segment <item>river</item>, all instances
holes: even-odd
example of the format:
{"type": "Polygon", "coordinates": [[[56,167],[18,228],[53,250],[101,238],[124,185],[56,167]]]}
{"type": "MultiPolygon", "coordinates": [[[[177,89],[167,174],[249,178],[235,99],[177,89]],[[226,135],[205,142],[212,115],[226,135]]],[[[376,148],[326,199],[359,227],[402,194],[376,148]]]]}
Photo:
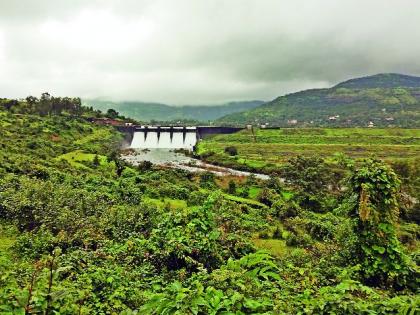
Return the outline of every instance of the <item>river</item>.
{"type": "Polygon", "coordinates": [[[168,132],[158,132],[148,131],[146,134],[143,130],[134,133],[133,139],[131,143],[130,148],[127,153],[122,155],[122,159],[133,165],[137,165],[143,161],[149,161],[154,164],[174,168],[186,170],[192,172],[211,172],[219,176],[233,175],[236,176],[248,176],[253,175],[257,178],[265,180],[269,179],[268,175],[247,172],[214,165],[198,160],[175,151],[175,149],[186,149],[192,151],[197,142],[196,133],[192,132],[183,133],[181,132],[173,132],[172,134],[168,132]]]}
{"type": "Polygon", "coordinates": [[[210,172],[220,176],[232,175],[235,176],[247,176],[254,175],[256,178],[265,180],[269,179],[269,175],[240,171],[225,167],[218,166],[211,164],[189,157],[182,153],[174,152],[174,150],[161,148],[153,149],[131,149],[127,154],[123,154],[122,159],[133,165],[137,165],[144,161],[149,161],[154,164],[179,169],[181,169],[196,173],[203,172],[210,172]]]}

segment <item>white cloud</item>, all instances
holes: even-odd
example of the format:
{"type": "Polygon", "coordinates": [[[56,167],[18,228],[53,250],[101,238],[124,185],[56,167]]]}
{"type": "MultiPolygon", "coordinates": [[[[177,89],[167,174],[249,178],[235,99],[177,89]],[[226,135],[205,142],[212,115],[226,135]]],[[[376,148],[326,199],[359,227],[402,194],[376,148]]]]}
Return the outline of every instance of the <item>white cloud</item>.
{"type": "Polygon", "coordinates": [[[420,75],[420,42],[416,40],[416,33],[420,26],[420,2],[415,0],[386,1],[380,0],[208,0],[98,1],[29,0],[24,1],[0,1],[0,71],[4,79],[0,80],[0,96],[19,97],[49,91],[54,94],[88,97],[102,96],[115,99],[155,101],[173,103],[206,103],[245,99],[270,99],[287,92],[312,87],[328,86],[349,77],[383,72],[402,72],[420,75]]]}
{"type": "Polygon", "coordinates": [[[90,9],[83,11],[71,18],[64,20],[49,19],[40,26],[40,35],[51,45],[59,45],[63,48],[69,49],[76,54],[80,52],[102,56],[117,53],[123,53],[137,48],[140,44],[144,44],[153,34],[154,24],[144,18],[129,20],[119,16],[114,15],[112,11],[108,10],[96,10],[90,9]]]}

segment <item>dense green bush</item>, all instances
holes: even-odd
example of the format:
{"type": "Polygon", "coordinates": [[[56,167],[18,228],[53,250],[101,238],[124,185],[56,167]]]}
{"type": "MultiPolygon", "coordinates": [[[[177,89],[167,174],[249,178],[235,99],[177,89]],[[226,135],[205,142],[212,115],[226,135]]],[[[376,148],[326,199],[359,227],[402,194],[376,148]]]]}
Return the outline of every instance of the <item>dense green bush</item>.
{"type": "Polygon", "coordinates": [[[204,172],[200,174],[200,185],[202,188],[211,189],[216,187],[215,180],[215,174],[210,172],[204,172]]]}
{"type": "Polygon", "coordinates": [[[277,199],[272,206],[274,210],[276,216],[281,220],[297,216],[302,211],[299,205],[293,200],[289,200],[287,201],[281,198],[277,199]]]}
{"type": "Polygon", "coordinates": [[[190,193],[188,197],[187,204],[190,206],[194,206],[203,204],[205,200],[206,200],[209,194],[208,192],[202,191],[194,191],[190,193]]]}
{"type": "Polygon", "coordinates": [[[234,156],[238,155],[238,152],[236,147],[232,146],[227,146],[229,147],[225,147],[224,152],[230,155],[230,156],[234,156]]]}

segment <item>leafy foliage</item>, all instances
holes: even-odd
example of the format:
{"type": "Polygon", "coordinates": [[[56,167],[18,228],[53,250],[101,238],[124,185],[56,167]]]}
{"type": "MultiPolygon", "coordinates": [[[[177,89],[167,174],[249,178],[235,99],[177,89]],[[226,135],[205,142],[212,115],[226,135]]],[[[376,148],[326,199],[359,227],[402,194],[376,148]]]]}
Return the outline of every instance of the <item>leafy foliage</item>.
{"type": "MultiPolygon", "coordinates": [[[[340,155],[356,159],[368,157],[372,155],[395,164],[402,163],[408,163],[408,171],[412,174],[409,180],[412,185],[416,183],[420,187],[416,178],[416,166],[420,152],[420,129],[412,129],[390,128],[383,129],[375,128],[298,128],[258,129],[251,130],[243,130],[237,133],[225,135],[217,135],[201,140],[197,146],[197,153],[202,159],[212,163],[238,169],[268,174],[278,174],[279,170],[290,158],[299,156],[306,157],[318,156],[330,163],[337,160],[340,155]],[[238,154],[233,157],[224,152],[225,148],[231,146],[237,148],[238,154]]],[[[340,175],[340,167],[334,169],[330,167],[329,172],[332,176],[340,175]]]]}
{"type": "MultiPolygon", "coordinates": [[[[404,177],[400,188],[395,174],[383,163],[376,161],[362,163],[343,157],[328,161],[317,157],[294,158],[284,165],[283,179],[275,172],[267,182],[253,176],[218,178],[211,173],[192,174],[185,171],[160,167],[146,163],[136,168],[120,160],[118,145],[122,138],[114,129],[89,123],[85,118],[95,113],[85,108],[78,114],[66,111],[45,113],[25,112],[26,103],[12,102],[9,108],[0,111],[0,259],[0,313],[11,314],[309,314],[376,314],[406,312],[418,313],[417,255],[418,224],[407,215],[397,218],[398,201],[416,191],[413,181],[417,167],[399,168],[404,177]],[[345,187],[343,179],[352,167],[356,167],[345,187]],[[316,200],[316,206],[308,204],[305,200],[316,200]]],[[[406,215],[414,206],[406,203],[403,208],[406,215]]]]}
{"type": "MultiPolygon", "coordinates": [[[[390,168],[379,161],[373,160],[366,160],[355,172],[350,179],[352,191],[357,197],[351,213],[355,218],[355,231],[359,237],[358,248],[360,262],[362,266],[362,274],[366,281],[375,285],[392,285],[405,286],[407,281],[411,281],[415,275],[414,267],[404,252],[398,240],[396,232],[396,224],[398,216],[398,209],[397,194],[400,182],[395,174],[390,168]]],[[[416,279],[412,286],[417,286],[416,279]]]]}

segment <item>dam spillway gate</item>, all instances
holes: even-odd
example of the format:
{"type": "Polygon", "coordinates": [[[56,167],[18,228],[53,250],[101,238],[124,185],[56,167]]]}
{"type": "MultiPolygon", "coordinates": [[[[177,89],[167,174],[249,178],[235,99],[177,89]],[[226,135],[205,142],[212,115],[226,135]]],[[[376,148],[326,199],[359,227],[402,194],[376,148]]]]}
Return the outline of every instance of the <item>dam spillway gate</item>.
{"type": "Polygon", "coordinates": [[[192,150],[197,142],[205,136],[215,134],[228,134],[238,132],[244,128],[232,127],[206,126],[145,126],[120,126],[116,128],[121,131],[126,135],[126,140],[131,144],[130,148],[142,148],[146,149],[159,148],[171,148],[173,149],[180,148],[192,150]]]}

